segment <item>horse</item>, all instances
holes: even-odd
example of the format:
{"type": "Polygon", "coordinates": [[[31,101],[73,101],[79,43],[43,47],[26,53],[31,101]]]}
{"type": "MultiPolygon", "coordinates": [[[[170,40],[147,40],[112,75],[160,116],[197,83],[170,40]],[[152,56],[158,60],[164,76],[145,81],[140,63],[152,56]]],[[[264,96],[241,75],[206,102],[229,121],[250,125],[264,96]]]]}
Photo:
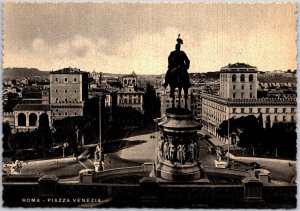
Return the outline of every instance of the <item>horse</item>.
{"type": "Polygon", "coordinates": [[[176,107],[175,106],[175,89],[178,88],[178,103],[177,107],[180,108],[181,97],[181,93],[182,89],[184,90],[185,108],[186,110],[187,108],[187,101],[188,95],[189,83],[188,78],[185,77],[184,74],[185,69],[181,67],[176,67],[170,70],[169,78],[170,92],[170,96],[172,99],[172,108],[176,107]]]}

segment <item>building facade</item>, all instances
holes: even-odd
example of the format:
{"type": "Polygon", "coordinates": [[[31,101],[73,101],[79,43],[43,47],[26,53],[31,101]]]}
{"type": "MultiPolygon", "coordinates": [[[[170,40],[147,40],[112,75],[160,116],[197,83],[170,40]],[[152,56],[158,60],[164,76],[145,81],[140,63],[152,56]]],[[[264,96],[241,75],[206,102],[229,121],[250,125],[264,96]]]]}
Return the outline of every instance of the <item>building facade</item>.
{"type": "Polygon", "coordinates": [[[202,117],[203,127],[207,132],[216,136],[226,142],[225,138],[218,137],[217,130],[220,124],[225,120],[232,118],[238,118],[244,116],[253,115],[257,117],[262,114],[264,128],[269,123],[271,127],[274,122],[292,122],[296,121],[296,98],[257,98],[257,70],[255,67],[241,63],[238,63],[226,66],[221,69],[220,80],[220,95],[203,94],[202,99],[202,117]]]}
{"type": "MultiPolygon", "coordinates": [[[[172,99],[170,96],[170,87],[168,86],[167,88],[160,93],[161,109],[161,115],[163,115],[165,114],[167,109],[170,108],[172,108],[172,99]]],[[[175,95],[175,106],[177,107],[179,101],[180,99],[180,103],[181,107],[185,107],[184,92],[183,89],[181,93],[181,97],[179,100],[178,93],[178,89],[176,88],[174,93],[175,95]]],[[[188,92],[187,105],[187,109],[191,110],[191,90],[190,88],[188,92]]]]}
{"type": "Polygon", "coordinates": [[[85,100],[88,99],[88,73],[79,70],[74,68],[66,68],[56,71],[50,72],[50,106],[53,111],[53,119],[60,119],[71,116],[83,116],[83,108],[85,100]]]}
{"type": "Polygon", "coordinates": [[[144,100],[144,96],[145,92],[137,90],[136,88],[137,84],[137,77],[135,73],[133,72],[132,74],[124,76],[122,79],[122,86],[123,86],[117,93],[117,106],[120,107],[130,107],[138,111],[143,114],[144,114],[144,108],[143,104],[144,100]]]}
{"type": "Polygon", "coordinates": [[[52,125],[53,119],[53,115],[49,105],[37,104],[20,104],[16,105],[13,111],[14,121],[13,133],[16,132],[20,132],[31,131],[37,129],[39,126],[39,120],[42,115],[46,116],[48,118],[49,122],[49,127],[53,126],[52,125]]]}

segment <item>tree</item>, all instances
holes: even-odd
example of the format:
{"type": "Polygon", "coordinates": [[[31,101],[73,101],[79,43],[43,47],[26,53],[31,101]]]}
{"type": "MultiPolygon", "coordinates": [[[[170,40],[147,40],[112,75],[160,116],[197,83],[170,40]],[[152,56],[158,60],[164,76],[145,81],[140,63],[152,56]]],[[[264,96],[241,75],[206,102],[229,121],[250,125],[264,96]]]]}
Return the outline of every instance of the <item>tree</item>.
{"type": "Polygon", "coordinates": [[[46,156],[46,153],[51,149],[53,144],[51,131],[49,125],[49,119],[47,114],[46,113],[42,113],[39,119],[39,126],[36,132],[34,139],[35,139],[34,143],[37,145],[34,145],[44,153],[44,156],[46,156]]]}
{"type": "Polygon", "coordinates": [[[3,133],[3,149],[9,149],[9,145],[8,140],[12,133],[11,132],[11,128],[8,122],[3,122],[3,127],[2,125],[3,133]]]}

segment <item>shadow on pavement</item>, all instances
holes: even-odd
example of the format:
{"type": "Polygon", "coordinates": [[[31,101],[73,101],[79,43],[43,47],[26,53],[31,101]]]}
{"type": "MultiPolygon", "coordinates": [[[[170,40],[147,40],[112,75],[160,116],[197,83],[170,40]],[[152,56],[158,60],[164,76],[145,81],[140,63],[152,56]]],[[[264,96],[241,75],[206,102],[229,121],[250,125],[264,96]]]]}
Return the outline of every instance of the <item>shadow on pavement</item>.
{"type": "Polygon", "coordinates": [[[128,148],[145,143],[148,141],[140,140],[136,140],[130,141],[122,139],[121,139],[111,142],[103,143],[104,152],[107,153],[112,153],[120,151],[120,150],[128,148]]]}

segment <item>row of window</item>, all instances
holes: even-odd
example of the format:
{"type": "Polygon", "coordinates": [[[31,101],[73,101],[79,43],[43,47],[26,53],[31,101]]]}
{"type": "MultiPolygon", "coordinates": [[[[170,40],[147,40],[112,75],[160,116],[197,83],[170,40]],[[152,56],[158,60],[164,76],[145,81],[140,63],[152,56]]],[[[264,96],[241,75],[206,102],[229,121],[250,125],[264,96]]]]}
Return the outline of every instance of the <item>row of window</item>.
{"type": "MultiPolygon", "coordinates": [[[[63,112],[64,116],[68,116],[68,112],[64,112],[64,114],[63,112]]],[[[62,113],[58,112],[60,113],[57,113],[57,116],[62,116],[62,113]]],[[[77,115],[76,111],[73,115],[73,116],[77,116],[77,115]]],[[[53,115],[54,116],[56,116],[55,112],[53,115]]]]}
{"type": "Polygon", "coordinates": [[[78,109],[82,108],[82,106],[70,105],[54,105],[50,107],[53,108],[67,108],[78,109]]]}
{"type": "Polygon", "coordinates": [[[125,83],[126,85],[128,81],[128,83],[129,84],[132,84],[130,83],[135,84],[135,79],[130,80],[132,79],[128,79],[129,80],[127,81],[127,79],[125,79],[124,80],[124,85],[125,83]]]}
{"type": "Polygon", "coordinates": [[[141,103],[141,99],[124,99],[122,100],[121,98],[120,103],[122,104],[123,103],[128,104],[126,103],[132,104],[130,103],[136,104],[140,104],[141,103]]]}
{"type": "Polygon", "coordinates": [[[209,100],[203,100],[203,104],[218,110],[225,112],[226,110],[225,106],[223,106],[217,103],[213,102],[209,100]]]}
{"type": "Polygon", "coordinates": [[[139,97],[142,95],[132,94],[120,94],[118,95],[122,98],[123,97],[139,97]]]}
{"type": "MultiPolygon", "coordinates": [[[[246,98],[245,93],[241,93],[240,99],[241,98],[245,98],[245,96],[246,98]]],[[[233,93],[232,96],[232,98],[237,98],[237,94],[235,93],[233,93]]],[[[249,98],[253,98],[254,97],[253,93],[249,93],[249,98]]]]}
{"type": "MultiPolygon", "coordinates": [[[[67,93],[72,90],[64,90],[65,93],[67,93]]],[[[58,93],[60,91],[56,89],[55,92],[58,93]]],[[[74,92],[77,93],[77,91],[78,90],[74,89],[74,92]]]]}
{"type": "MultiPolygon", "coordinates": [[[[241,85],[241,90],[244,90],[246,86],[247,85],[241,85]]],[[[235,85],[233,85],[232,88],[234,90],[236,90],[237,86],[235,85]]],[[[252,84],[251,86],[250,84],[249,89],[252,90],[253,88],[252,84]]]]}
{"type": "MultiPolygon", "coordinates": [[[[65,98],[63,102],[62,100],[62,102],[67,103],[77,103],[78,102],[77,98],[73,98],[75,99],[73,101],[67,98],[65,98]]],[[[60,103],[61,101],[58,100],[60,99],[56,98],[55,103],[60,103]]]]}
{"type": "MultiPolygon", "coordinates": [[[[245,82],[246,77],[245,74],[241,74],[240,77],[240,82],[245,82]]],[[[234,73],[231,77],[232,82],[236,82],[237,80],[237,75],[235,74],[234,73]]],[[[227,81],[227,77],[226,76],[228,75],[224,74],[221,74],[221,81],[227,81]]],[[[248,81],[251,82],[253,82],[254,78],[253,74],[250,74],[248,77],[248,81]]]]}
{"type": "MultiPolygon", "coordinates": [[[[68,83],[69,80],[66,76],[63,81],[66,83],[68,83]]],[[[73,79],[73,82],[77,82],[77,78],[75,76],[73,79]]],[[[55,78],[55,82],[58,83],[59,82],[59,78],[55,78]]]]}
{"type": "MultiPolygon", "coordinates": [[[[250,111],[247,113],[263,113],[262,111],[262,108],[257,108],[257,112],[253,112],[253,108],[249,108],[248,110],[250,111]]],[[[280,113],[285,113],[289,113],[286,108],[282,108],[281,112],[280,113]]],[[[265,108],[265,112],[263,112],[268,114],[269,112],[270,114],[270,108],[265,108]]],[[[278,113],[280,112],[278,112],[278,108],[273,108],[273,113],[278,113]]],[[[245,113],[245,108],[240,108],[240,113],[245,113]]],[[[294,113],[295,112],[295,108],[290,108],[290,113],[294,113]]],[[[236,113],[236,108],[232,108],[232,113],[236,113]]]]}

